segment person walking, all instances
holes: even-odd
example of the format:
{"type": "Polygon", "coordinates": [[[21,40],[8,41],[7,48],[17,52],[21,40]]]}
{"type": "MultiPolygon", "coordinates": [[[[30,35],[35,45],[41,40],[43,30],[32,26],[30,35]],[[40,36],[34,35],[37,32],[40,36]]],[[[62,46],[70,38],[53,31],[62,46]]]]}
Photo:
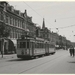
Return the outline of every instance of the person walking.
{"type": "Polygon", "coordinates": [[[70,56],[72,56],[74,57],[74,48],[71,46],[70,50],[69,48],[70,56]]]}
{"type": "Polygon", "coordinates": [[[72,52],[73,58],[74,56],[74,49],[73,47],[72,52]]]}
{"type": "Polygon", "coordinates": [[[70,47],[69,50],[70,56],[72,56],[72,49],[70,47]]]}

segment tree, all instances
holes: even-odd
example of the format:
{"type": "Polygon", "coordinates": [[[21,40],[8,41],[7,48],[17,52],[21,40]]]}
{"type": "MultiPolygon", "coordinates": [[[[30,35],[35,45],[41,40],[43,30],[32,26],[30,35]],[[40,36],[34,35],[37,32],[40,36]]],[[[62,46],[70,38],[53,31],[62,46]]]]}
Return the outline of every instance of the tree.
{"type": "Polygon", "coordinates": [[[0,32],[1,44],[1,51],[2,57],[3,59],[4,49],[4,42],[5,38],[7,38],[10,34],[10,29],[6,29],[5,24],[3,22],[0,26],[0,32]]]}

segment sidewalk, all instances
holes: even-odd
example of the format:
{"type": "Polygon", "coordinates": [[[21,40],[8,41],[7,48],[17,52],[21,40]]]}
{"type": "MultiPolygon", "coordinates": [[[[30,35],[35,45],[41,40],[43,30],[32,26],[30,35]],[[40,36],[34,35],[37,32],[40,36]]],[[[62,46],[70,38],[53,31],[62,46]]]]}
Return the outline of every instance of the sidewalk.
{"type": "Polygon", "coordinates": [[[14,54],[3,55],[3,59],[1,54],[0,53],[0,60],[4,59],[8,59],[17,58],[17,56],[18,55],[14,54]]]}

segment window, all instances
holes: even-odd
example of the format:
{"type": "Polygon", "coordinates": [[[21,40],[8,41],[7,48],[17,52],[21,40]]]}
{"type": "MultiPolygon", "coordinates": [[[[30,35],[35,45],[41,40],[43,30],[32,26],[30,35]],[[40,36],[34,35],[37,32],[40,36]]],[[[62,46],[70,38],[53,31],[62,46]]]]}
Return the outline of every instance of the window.
{"type": "Polygon", "coordinates": [[[15,18],[14,20],[14,24],[13,24],[15,27],[15,18]]]}
{"type": "Polygon", "coordinates": [[[8,23],[8,16],[6,14],[6,23],[8,23]]]}
{"type": "Polygon", "coordinates": [[[3,20],[3,14],[0,10],[0,20],[3,20]]]}
{"type": "Polygon", "coordinates": [[[26,48],[26,42],[20,42],[20,48],[26,48]]]}
{"type": "Polygon", "coordinates": [[[13,38],[13,32],[11,30],[10,38],[13,38]]]}
{"type": "Polygon", "coordinates": [[[23,27],[23,20],[22,22],[22,29],[23,27]]]}
{"type": "Polygon", "coordinates": [[[14,25],[14,17],[13,19],[13,27],[14,25]]]}
{"type": "Polygon", "coordinates": [[[18,28],[18,20],[15,21],[17,21],[17,25],[16,25],[18,28]]]}
{"type": "Polygon", "coordinates": [[[19,26],[19,19],[18,21],[18,28],[19,26]]]}
{"type": "Polygon", "coordinates": [[[20,23],[22,29],[22,20],[20,23]]]}
{"type": "Polygon", "coordinates": [[[14,37],[14,30],[13,32],[13,39],[14,37]]]}
{"type": "Polygon", "coordinates": [[[13,25],[13,18],[11,18],[11,22],[12,20],[11,24],[13,25]]]}
{"type": "Polygon", "coordinates": [[[17,48],[20,48],[20,44],[21,43],[17,42],[17,48]]]}
{"type": "Polygon", "coordinates": [[[17,33],[15,31],[15,38],[17,38],[17,33]]]}
{"type": "Polygon", "coordinates": [[[15,18],[15,26],[17,26],[17,20],[15,18]]]}
{"type": "Polygon", "coordinates": [[[10,16],[10,24],[12,24],[12,18],[10,16]]]}
{"type": "Polygon", "coordinates": [[[10,17],[8,15],[8,24],[10,24],[10,17]]]}
{"type": "Polygon", "coordinates": [[[3,12],[1,12],[1,20],[3,20],[3,12]]]}
{"type": "Polygon", "coordinates": [[[39,43],[36,43],[36,48],[39,48],[39,43]]]}
{"type": "Polygon", "coordinates": [[[0,13],[0,21],[1,19],[1,11],[0,13]]]}
{"type": "Polygon", "coordinates": [[[27,42],[27,48],[29,48],[29,42],[27,42]]]}

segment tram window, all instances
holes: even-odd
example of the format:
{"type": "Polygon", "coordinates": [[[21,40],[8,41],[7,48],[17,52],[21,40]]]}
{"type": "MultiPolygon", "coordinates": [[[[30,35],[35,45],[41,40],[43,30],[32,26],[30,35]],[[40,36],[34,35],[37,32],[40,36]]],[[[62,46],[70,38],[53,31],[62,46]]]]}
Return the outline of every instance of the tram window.
{"type": "Polygon", "coordinates": [[[29,42],[27,42],[27,48],[29,48],[29,42]]]}
{"type": "Polygon", "coordinates": [[[42,44],[42,49],[43,47],[43,42],[42,44]]]}
{"type": "Polygon", "coordinates": [[[39,43],[39,48],[41,48],[41,43],[39,43]]]}
{"type": "Polygon", "coordinates": [[[26,42],[23,42],[23,48],[26,48],[26,42]]]}
{"type": "Polygon", "coordinates": [[[37,43],[37,48],[39,48],[39,43],[37,43]]]}
{"type": "Polygon", "coordinates": [[[35,44],[35,49],[36,47],[36,42],[35,44]]]}
{"type": "Polygon", "coordinates": [[[40,43],[40,48],[42,48],[42,43],[40,43]]]}
{"type": "Polygon", "coordinates": [[[26,42],[20,42],[20,48],[26,48],[26,42]]]}
{"type": "Polygon", "coordinates": [[[35,43],[35,48],[37,48],[37,43],[35,43]]]}
{"type": "Polygon", "coordinates": [[[45,45],[43,43],[43,48],[45,48],[45,45]]]}
{"type": "Polygon", "coordinates": [[[19,42],[17,42],[17,48],[21,47],[20,46],[19,42]]]}
{"type": "Polygon", "coordinates": [[[40,43],[38,43],[39,48],[38,46],[39,49],[40,47],[40,43]]]}
{"type": "Polygon", "coordinates": [[[22,47],[22,43],[20,41],[20,49],[22,47]]]}
{"type": "Polygon", "coordinates": [[[40,46],[41,49],[41,43],[39,44],[40,46]]]}

